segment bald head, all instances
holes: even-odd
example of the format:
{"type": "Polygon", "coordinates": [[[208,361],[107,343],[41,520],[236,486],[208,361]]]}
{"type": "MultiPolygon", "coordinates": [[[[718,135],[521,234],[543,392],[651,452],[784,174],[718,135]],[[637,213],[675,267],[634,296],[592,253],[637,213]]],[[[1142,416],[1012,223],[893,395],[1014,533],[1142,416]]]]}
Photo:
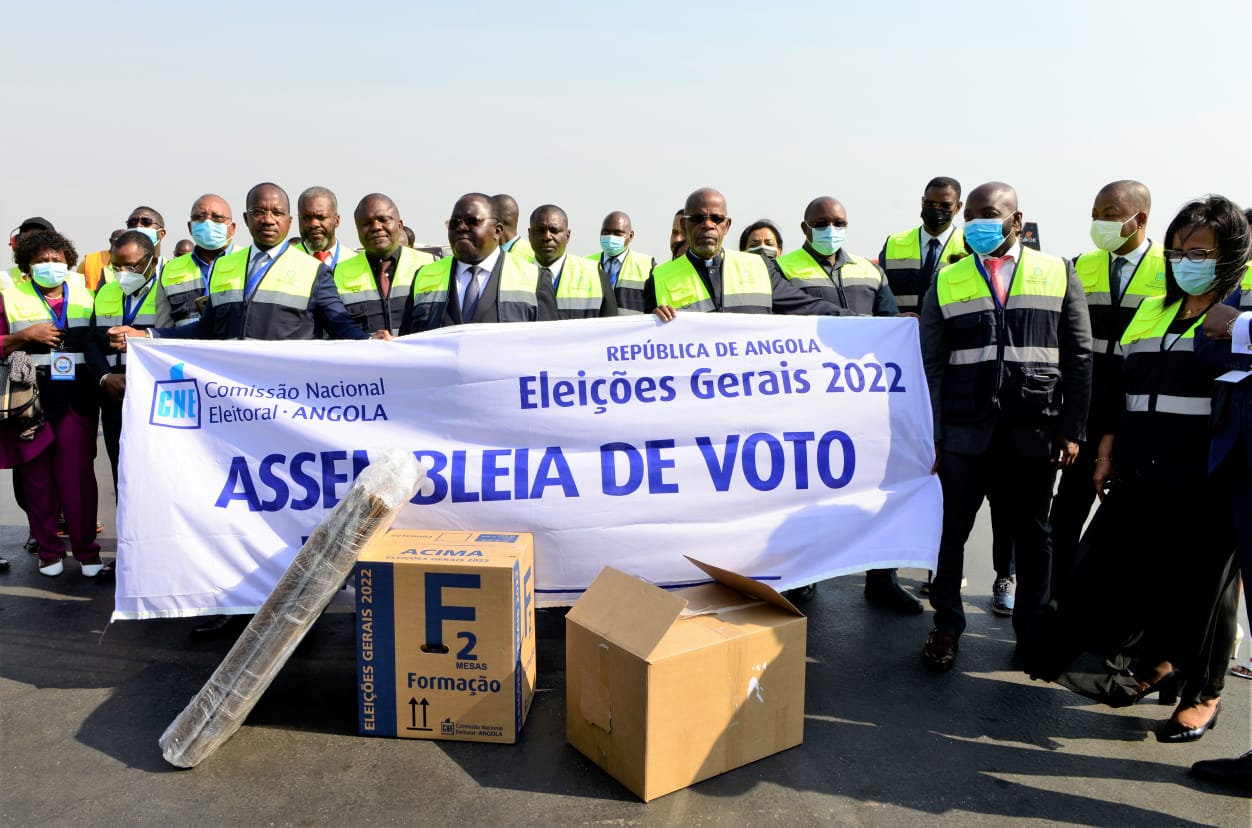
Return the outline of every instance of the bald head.
{"type": "Polygon", "coordinates": [[[1125,206],[1129,211],[1149,213],[1151,208],[1151,199],[1149,189],[1140,182],[1133,180],[1119,180],[1105,185],[1097,195],[1097,201],[1104,197],[1115,199],[1125,206]]]}
{"type": "Polygon", "coordinates": [[[506,240],[511,239],[517,232],[517,228],[520,216],[520,209],[518,204],[512,196],[507,194],[498,194],[490,198],[501,225],[505,229],[506,240]]]}
{"type": "Polygon", "coordinates": [[[219,194],[203,194],[193,203],[187,227],[195,242],[195,248],[203,260],[210,261],[229,246],[237,228],[228,204],[219,194]],[[225,234],[223,235],[217,225],[225,226],[225,234]]]}
{"type": "Polygon", "coordinates": [[[988,182],[977,187],[969,193],[965,203],[964,216],[967,225],[966,240],[974,251],[983,256],[1001,256],[1015,244],[1022,230],[1022,215],[1018,208],[1017,194],[1013,187],[1003,182],[988,182]],[[987,227],[980,227],[976,237],[971,221],[981,220],[980,226],[994,221],[1002,226],[1002,235],[985,231],[987,227]],[[993,249],[985,249],[994,245],[993,249]]]}
{"type": "Polygon", "coordinates": [[[1092,240],[1102,249],[1123,255],[1133,251],[1146,240],[1146,228],[1151,205],[1150,194],[1146,186],[1139,182],[1131,180],[1121,180],[1105,185],[1098,193],[1092,206],[1092,240]]]}
{"type": "MultiPolygon", "coordinates": [[[[1015,189],[1006,183],[1002,182],[990,182],[977,186],[967,197],[966,216],[967,220],[972,217],[969,215],[971,206],[977,201],[981,203],[991,202],[1003,205],[1010,213],[1018,211],[1018,198],[1015,189]]],[[[978,218],[981,216],[975,215],[971,218],[978,218]]]]}
{"type": "Polygon", "coordinates": [[[816,217],[837,212],[843,214],[846,221],[846,211],[841,202],[832,197],[822,196],[812,200],[805,209],[804,220],[810,227],[814,225],[816,217]]]}
{"type": "Polygon", "coordinates": [[[723,241],[731,226],[725,198],[720,192],[712,188],[701,188],[690,194],[685,202],[684,229],[690,251],[705,260],[715,257],[721,250],[723,241]]]}
{"type": "Polygon", "coordinates": [[[602,222],[601,233],[604,234],[611,231],[622,231],[625,233],[631,233],[633,229],[630,217],[625,213],[621,211],[614,211],[605,216],[602,222]]]}
{"type": "Polygon", "coordinates": [[[224,198],[216,194],[203,194],[193,204],[191,210],[191,221],[206,220],[211,220],[223,223],[229,222],[232,218],[231,210],[224,198]]]}
{"type": "Polygon", "coordinates": [[[689,215],[698,212],[702,204],[712,201],[720,204],[723,209],[726,207],[726,201],[724,195],[718,190],[711,188],[700,188],[690,194],[687,199],[684,206],[684,214],[689,215]]]}

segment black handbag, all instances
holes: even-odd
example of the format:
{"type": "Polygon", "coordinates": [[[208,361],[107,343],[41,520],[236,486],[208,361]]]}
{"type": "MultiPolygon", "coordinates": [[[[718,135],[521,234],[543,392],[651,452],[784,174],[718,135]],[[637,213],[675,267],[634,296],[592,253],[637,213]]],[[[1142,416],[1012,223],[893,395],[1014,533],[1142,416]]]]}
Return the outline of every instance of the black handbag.
{"type": "Polygon", "coordinates": [[[19,430],[21,439],[32,439],[43,421],[42,407],[40,403],[36,369],[29,355],[23,351],[16,351],[8,359],[0,361],[0,427],[19,430]]]}

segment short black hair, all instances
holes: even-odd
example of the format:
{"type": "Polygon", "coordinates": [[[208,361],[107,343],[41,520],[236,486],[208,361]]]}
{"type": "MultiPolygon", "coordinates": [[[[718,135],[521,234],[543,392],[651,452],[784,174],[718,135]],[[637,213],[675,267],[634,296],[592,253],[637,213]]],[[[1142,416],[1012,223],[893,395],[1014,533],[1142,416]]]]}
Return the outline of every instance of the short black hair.
{"type": "Polygon", "coordinates": [[[29,274],[32,259],[38,254],[46,250],[54,250],[62,253],[69,268],[73,269],[78,263],[78,255],[72,243],[68,238],[53,230],[28,231],[19,237],[13,255],[14,263],[22,273],[29,274]]]}
{"type": "MultiPolygon", "coordinates": [[[[463,195],[457,199],[457,203],[469,198],[481,199],[486,202],[488,209],[488,217],[498,223],[502,223],[502,219],[500,207],[495,198],[486,194],[479,192],[471,192],[463,195]]],[[[511,198],[508,195],[503,198],[511,198]]]]}
{"type": "Polygon", "coordinates": [[[150,238],[144,233],[136,229],[124,231],[111,246],[111,250],[115,251],[133,243],[140,248],[146,256],[154,256],[156,253],[156,249],[150,238]]]}
{"type": "Polygon", "coordinates": [[[263,188],[274,188],[279,192],[287,203],[287,208],[290,212],[290,200],[286,191],[280,186],[272,182],[262,182],[252,187],[248,192],[245,199],[245,209],[246,211],[253,198],[254,194],[263,188]]]}
{"type": "Polygon", "coordinates": [[[932,188],[939,189],[952,188],[956,193],[959,201],[962,191],[959,181],[954,178],[943,176],[930,179],[923,192],[932,188]]]}
{"type": "Polygon", "coordinates": [[[161,213],[153,208],[144,205],[140,205],[132,210],[130,214],[131,215],[138,211],[142,210],[151,213],[156,218],[158,225],[162,228],[166,227],[165,221],[161,213]]]}
{"type": "MultiPolygon", "coordinates": [[[[1213,289],[1221,297],[1226,297],[1239,285],[1246,269],[1249,255],[1249,220],[1238,206],[1223,196],[1211,194],[1187,203],[1171,221],[1165,233],[1165,244],[1167,248],[1173,244],[1176,236],[1186,229],[1203,226],[1212,230],[1219,250],[1213,289]]],[[[1187,296],[1173,276],[1173,263],[1167,260],[1165,305],[1171,305],[1187,296]]]]}
{"type": "Polygon", "coordinates": [[[777,225],[768,219],[760,219],[747,226],[741,234],[739,241],[739,249],[741,252],[746,250],[749,236],[754,232],[761,229],[769,229],[774,235],[778,242],[778,246],[781,251],[783,244],[783,239],[780,231],[777,225]]]}
{"type": "Polygon", "coordinates": [[[569,223],[568,215],[564,209],[554,204],[543,204],[533,210],[529,219],[530,224],[533,224],[540,215],[551,212],[558,214],[568,227],[569,223]]]}

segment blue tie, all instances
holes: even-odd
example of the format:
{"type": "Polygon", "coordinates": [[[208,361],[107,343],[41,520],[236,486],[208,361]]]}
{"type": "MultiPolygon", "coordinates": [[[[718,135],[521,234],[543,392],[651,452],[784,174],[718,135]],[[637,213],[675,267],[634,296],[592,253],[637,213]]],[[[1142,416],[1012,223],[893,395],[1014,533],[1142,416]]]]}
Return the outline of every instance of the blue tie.
{"type": "Polygon", "coordinates": [[[615,258],[609,260],[608,267],[606,272],[609,277],[611,285],[615,287],[621,266],[621,261],[615,258]]]}

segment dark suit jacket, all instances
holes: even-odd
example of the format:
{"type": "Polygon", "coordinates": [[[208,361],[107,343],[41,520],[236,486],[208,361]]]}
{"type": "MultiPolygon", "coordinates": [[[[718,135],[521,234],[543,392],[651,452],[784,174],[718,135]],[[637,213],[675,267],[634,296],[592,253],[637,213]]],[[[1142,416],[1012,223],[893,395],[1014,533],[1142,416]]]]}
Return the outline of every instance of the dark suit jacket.
{"type": "MultiPolygon", "coordinates": [[[[1210,473],[1216,470],[1236,446],[1242,436],[1247,455],[1245,460],[1252,469],[1252,376],[1236,384],[1224,382],[1216,383],[1211,425],[1212,431],[1209,460],[1210,473]]],[[[1252,370],[1252,356],[1232,355],[1230,340],[1215,341],[1208,338],[1200,328],[1196,333],[1195,352],[1197,360],[1233,370],[1252,370]]],[[[1237,289],[1224,303],[1238,308],[1239,291],[1237,289]]]]}
{"type": "Polygon", "coordinates": [[[1063,435],[1072,441],[1081,442],[1086,438],[1085,428],[1091,392],[1091,369],[1092,339],[1088,309],[1081,283],[1071,265],[1067,263],[1067,288],[1058,325],[1062,400],[1060,417],[1047,426],[1024,425],[1007,421],[997,405],[988,400],[986,417],[974,424],[945,425],[941,405],[944,376],[948,366],[949,352],[945,335],[945,327],[934,284],[930,286],[922,302],[921,323],[921,346],[933,408],[935,441],[946,451],[975,454],[986,450],[999,426],[1008,427],[1017,452],[1028,457],[1049,456],[1056,436],[1063,435]]]}

